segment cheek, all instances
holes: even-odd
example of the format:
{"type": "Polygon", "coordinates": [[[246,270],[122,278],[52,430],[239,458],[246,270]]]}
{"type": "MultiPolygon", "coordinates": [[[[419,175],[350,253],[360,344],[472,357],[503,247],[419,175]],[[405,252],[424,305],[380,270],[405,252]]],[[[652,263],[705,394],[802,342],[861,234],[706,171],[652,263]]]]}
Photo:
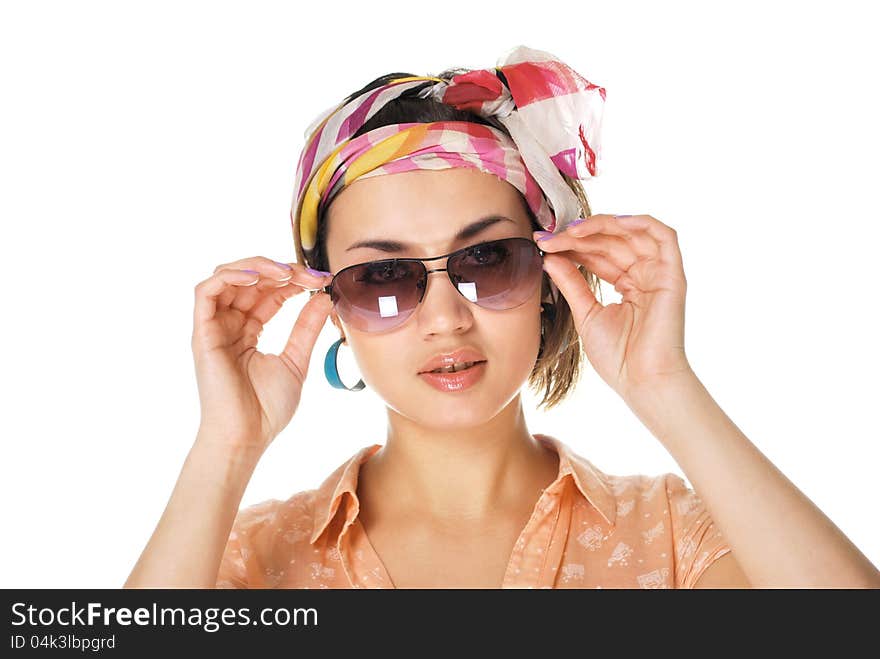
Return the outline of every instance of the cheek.
{"type": "Polygon", "coordinates": [[[524,350],[529,349],[533,346],[537,349],[541,339],[541,329],[542,315],[539,308],[535,312],[522,319],[519,326],[520,330],[518,339],[524,350]]]}
{"type": "Polygon", "coordinates": [[[402,381],[407,374],[415,375],[418,368],[417,357],[407,357],[407,344],[415,345],[408,339],[390,334],[383,337],[370,337],[358,336],[352,346],[358,366],[361,372],[374,382],[397,381],[402,381]]]}
{"type": "Polygon", "coordinates": [[[540,343],[540,306],[529,302],[516,309],[502,312],[483,323],[480,332],[487,354],[494,362],[497,369],[507,373],[517,373],[532,366],[540,343]]]}

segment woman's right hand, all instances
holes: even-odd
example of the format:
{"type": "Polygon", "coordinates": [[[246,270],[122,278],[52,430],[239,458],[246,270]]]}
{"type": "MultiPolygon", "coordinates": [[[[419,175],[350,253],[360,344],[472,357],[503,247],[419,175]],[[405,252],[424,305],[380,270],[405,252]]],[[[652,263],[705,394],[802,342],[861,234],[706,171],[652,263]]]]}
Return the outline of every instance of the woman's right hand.
{"type": "Polygon", "coordinates": [[[316,290],[330,283],[331,276],[314,276],[301,264],[291,262],[289,270],[268,258],[257,256],[218,266],[213,275],[196,285],[192,344],[201,409],[200,433],[228,444],[231,449],[245,449],[260,455],[288,423],[297,409],[314,345],[332,307],[329,295],[323,292],[312,295],[300,312],[281,354],[264,354],[255,349],[262,329],[288,299],[306,290],[316,290]]]}

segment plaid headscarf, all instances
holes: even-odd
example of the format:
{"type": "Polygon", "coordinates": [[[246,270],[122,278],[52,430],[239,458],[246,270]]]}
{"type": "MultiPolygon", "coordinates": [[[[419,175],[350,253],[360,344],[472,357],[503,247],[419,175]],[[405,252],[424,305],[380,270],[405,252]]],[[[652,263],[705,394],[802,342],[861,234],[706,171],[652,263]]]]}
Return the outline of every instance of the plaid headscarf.
{"type": "Polygon", "coordinates": [[[429,76],[399,77],[321,112],[305,131],[306,145],[298,161],[291,215],[298,262],[310,266],[317,235],[318,223],[328,205],[339,192],[357,179],[421,169],[433,170],[468,166],[497,176],[519,190],[540,225],[552,233],[563,229],[579,215],[578,199],[559,172],[579,180],[599,175],[597,164],[601,156],[601,125],[606,89],[593,84],[547,52],[518,46],[499,59],[496,67],[453,76],[450,80],[429,76]],[[427,123],[403,123],[383,126],[351,138],[382,106],[407,92],[469,111],[503,126],[511,135],[495,127],[467,121],[442,121],[427,123]]]}

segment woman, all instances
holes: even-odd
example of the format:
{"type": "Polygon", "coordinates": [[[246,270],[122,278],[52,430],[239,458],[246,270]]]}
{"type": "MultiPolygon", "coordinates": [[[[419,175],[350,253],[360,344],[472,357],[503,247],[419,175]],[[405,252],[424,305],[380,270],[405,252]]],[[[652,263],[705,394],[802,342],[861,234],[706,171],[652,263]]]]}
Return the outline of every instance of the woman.
{"type": "Polygon", "coordinates": [[[689,364],[684,349],[685,276],[674,230],[651,216],[592,215],[578,180],[595,176],[604,92],[549,54],[522,47],[512,50],[494,70],[448,70],[435,77],[396,73],[377,79],[317,118],[299,162],[292,216],[298,261],[284,265],[258,256],[223,265],[196,287],[193,346],[202,412],[200,429],[165,512],[126,585],[317,588],[609,588],[796,586],[879,586],[880,575],[865,556],[741,434],[704,389],[689,364]],[[387,442],[362,448],[318,487],[237,510],[257,460],[296,412],[315,341],[329,316],[341,335],[324,360],[329,383],[358,392],[368,383],[387,403],[387,442]],[[606,474],[553,437],[529,432],[518,392],[526,380],[551,408],[563,399],[577,380],[583,354],[683,467],[695,490],[674,474],[617,476],[606,474]],[[312,290],[281,355],[264,355],[255,350],[261,329],[286,301],[301,291],[312,290]],[[363,373],[361,382],[347,388],[336,369],[337,350],[345,341],[363,373]],[[596,298],[598,276],[614,284],[623,301],[603,306],[596,298]]]}

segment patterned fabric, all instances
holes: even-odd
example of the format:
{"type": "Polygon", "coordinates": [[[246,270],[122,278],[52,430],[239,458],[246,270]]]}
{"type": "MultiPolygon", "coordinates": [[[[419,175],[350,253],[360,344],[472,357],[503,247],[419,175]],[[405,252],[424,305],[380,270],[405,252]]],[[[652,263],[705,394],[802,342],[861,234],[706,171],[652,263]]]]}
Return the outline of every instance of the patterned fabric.
{"type": "MultiPolygon", "coordinates": [[[[616,476],[605,474],[554,437],[535,433],[534,438],[559,455],[558,477],[543,491],[512,550],[501,588],[692,588],[707,567],[731,550],[698,495],[676,474],[616,476]]],[[[356,490],[360,466],[382,447],[376,444],[363,448],[341,465],[318,488],[300,492],[283,501],[272,499],[239,510],[225,549],[216,583],[217,588],[395,588],[391,578],[358,519],[359,503],[356,490]]],[[[456,584],[436,584],[440,587],[456,587],[456,584]]]]}
{"type": "Polygon", "coordinates": [[[323,111],[305,131],[306,145],[298,161],[291,215],[298,262],[310,265],[322,213],[339,192],[358,179],[413,170],[470,167],[498,176],[520,190],[540,226],[554,233],[580,216],[578,200],[559,172],[580,180],[597,176],[605,92],[549,53],[519,46],[500,58],[495,68],[474,70],[447,80],[430,76],[400,77],[323,111]],[[500,128],[464,121],[392,124],[352,137],[385,104],[405,94],[435,100],[478,115],[510,132],[510,138],[500,128]]]}

